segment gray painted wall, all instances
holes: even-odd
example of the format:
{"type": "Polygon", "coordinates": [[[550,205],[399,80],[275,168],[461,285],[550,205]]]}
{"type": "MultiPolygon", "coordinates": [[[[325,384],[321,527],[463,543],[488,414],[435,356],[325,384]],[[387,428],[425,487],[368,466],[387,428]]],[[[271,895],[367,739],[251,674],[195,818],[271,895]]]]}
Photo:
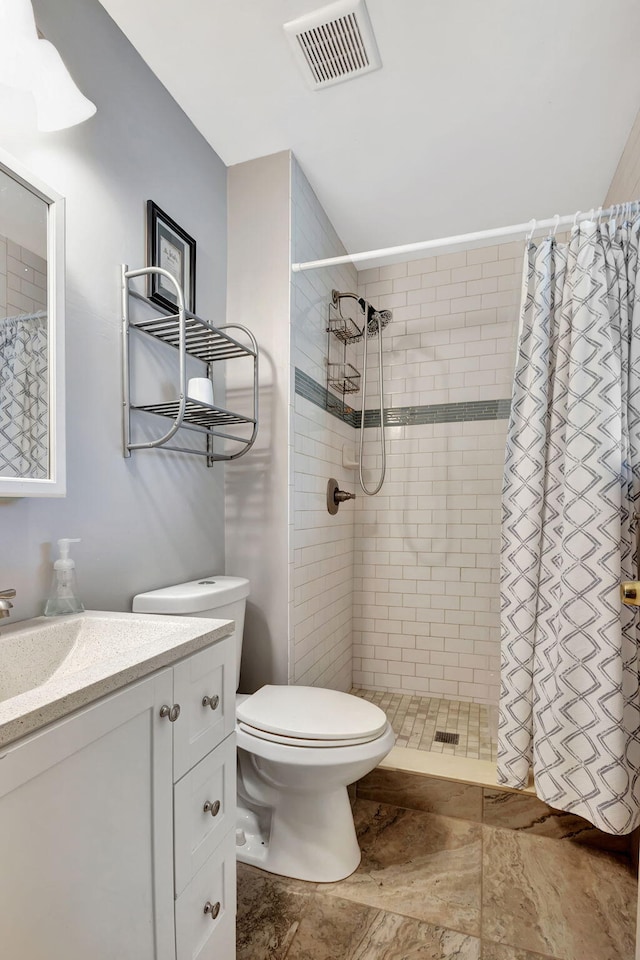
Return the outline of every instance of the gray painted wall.
{"type": "MultiPolygon", "coordinates": [[[[39,135],[24,129],[9,133],[4,123],[0,130],[0,143],[67,199],[67,437],[68,491],[66,499],[0,502],[0,587],[16,586],[15,619],[40,614],[50,585],[50,544],[62,536],[82,537],[75,550],[80,594],[88,608],[127,610],[135,592],[224,570],[223,465],[208,470],[201,459],[159,451],[139,453],[128,461],[121,456],[119,304],[118,264],[143,265],[145,200],[152,198],[198,241],[198,311],[216,322],[224,321],[226,292],[226,169],[96,0],[34,0],[38,27],[58,48],[81,89],[99,108],[96,116],[83,125],[59,133],[39,135]]],[[[169,371],[159,358],[156,368],[165,390],[169,371]]]]}

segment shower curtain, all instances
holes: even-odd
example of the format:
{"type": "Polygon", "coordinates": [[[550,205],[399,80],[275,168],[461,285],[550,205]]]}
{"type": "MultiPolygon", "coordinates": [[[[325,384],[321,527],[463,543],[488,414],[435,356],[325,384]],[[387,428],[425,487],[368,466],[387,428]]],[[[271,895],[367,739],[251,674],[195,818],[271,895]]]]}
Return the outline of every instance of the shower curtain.
{"type": "Polygon", "coordinates": [[[568,244],[547,238],[526,248],[520,335],[507,444],[503,496],[501,568],[502,663],[498,763],[498,781],[512,787],[525,787],[532,769],[537,795],[552,807],[578,814],[609,834],[627,834],[640,823],[640,710],[636,611],[620,603],[620,580],[635,579],[635,512],[640,491],[640,281],[638,263],[640,219],[617,226],[586,221],[573,228],[568,244]]]}
{"type": "Polygon", "coordinates": [[[48,437],[49,429],[47,356],[48,334],[47,315],[43,312],[32,315],[0,319],[0,476],[9,477],[44,478],[48,475],[48,437]]]}

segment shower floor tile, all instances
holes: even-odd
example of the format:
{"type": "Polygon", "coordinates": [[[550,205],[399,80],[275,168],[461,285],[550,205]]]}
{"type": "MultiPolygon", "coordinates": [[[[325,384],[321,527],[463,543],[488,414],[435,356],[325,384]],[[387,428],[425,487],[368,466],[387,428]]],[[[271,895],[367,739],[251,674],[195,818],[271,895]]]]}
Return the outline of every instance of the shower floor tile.
{"type": "Polygon", "coordinates": [[[354,688],[353,694],[376,704],[385,711],[396,735],[396,746],[496,762],[497,746],[491,735],[490,712],[493,708],[483,704],[432,697],[425,697],[354,688]],[[435,742],[436,731],[459,735],[458,744],[435,742]]]}

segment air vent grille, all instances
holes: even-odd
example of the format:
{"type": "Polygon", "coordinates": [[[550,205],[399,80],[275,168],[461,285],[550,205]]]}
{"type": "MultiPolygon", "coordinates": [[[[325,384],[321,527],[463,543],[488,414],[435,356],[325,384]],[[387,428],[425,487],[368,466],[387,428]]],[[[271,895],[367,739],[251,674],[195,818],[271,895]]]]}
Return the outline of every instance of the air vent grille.
{"type": "Polygon", "coordinates": [[[317,84],[340,78],[369,66],[369,61],[356,18],[352,15],[335,20],[321,27],[299,34],[297,39],[309,67],[317,84]]]}
{"type": "Polygon", "coordinates": [[[364,0],[340,0],[329,6],[284,25],[288,38],[309,83],[316,89],[347,80],[379,68],[381,63],[364,0]]]}

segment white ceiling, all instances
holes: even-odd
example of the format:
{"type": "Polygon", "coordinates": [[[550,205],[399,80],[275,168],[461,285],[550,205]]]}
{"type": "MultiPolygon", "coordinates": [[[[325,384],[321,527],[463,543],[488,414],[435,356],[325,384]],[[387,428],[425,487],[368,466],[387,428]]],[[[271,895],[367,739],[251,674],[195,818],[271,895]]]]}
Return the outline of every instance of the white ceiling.
{"type": "Polygon", "coordinates": [[[640,104],[640,2],[633,0],[366,0],[383,63],[382,70],[318,91],[310,90],[298,69],[281,27],[284,22],[324,5],[319,0],[104,0],[101,2],[227,165],[292,148],[348,250],[353,252],[541,218],[599,205],[603,200],[640,104]]]}

